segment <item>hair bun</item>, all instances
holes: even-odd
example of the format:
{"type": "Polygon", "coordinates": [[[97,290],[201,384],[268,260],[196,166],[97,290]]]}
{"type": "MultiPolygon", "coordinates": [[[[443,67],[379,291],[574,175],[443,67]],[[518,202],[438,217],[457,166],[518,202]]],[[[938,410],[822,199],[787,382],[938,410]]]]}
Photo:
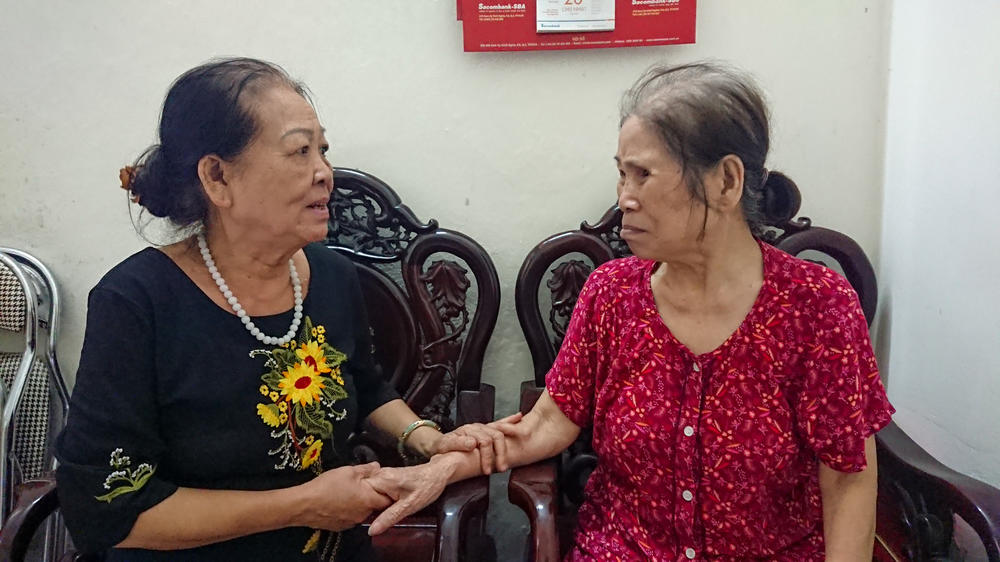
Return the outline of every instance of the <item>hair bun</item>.
{"type": "Polygon", "coordinates": [[[169,197],[164,197],[167,180],[166,165],[161,145],[153,145],[142,154],[131,169],[131,179],[127,188],[132,194],[133,200],[145,208],[148,212],[157,217],[166,217],[170,215],[172,210],[169,204],[169,197]]]}
{"type": "Polygon", "coordinates": [[[761,208],[767,224],[777,225],[792,220],[799,211],[801,204],[801,194],[796,184],[783,173],[775,171],[768,172],[762,187],[763,197],[761,208]]]}

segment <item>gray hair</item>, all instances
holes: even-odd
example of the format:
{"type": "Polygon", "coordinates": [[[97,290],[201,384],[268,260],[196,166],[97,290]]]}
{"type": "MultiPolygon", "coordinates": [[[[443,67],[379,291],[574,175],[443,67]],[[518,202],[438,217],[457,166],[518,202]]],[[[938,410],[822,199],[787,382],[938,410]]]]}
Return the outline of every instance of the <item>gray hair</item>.
{"type": "Polygon", "coordinates": [[[681,164],[686,184],[692,197],[706,205],[702,234],[708,217],[707,201],[702,180],[703,174],[730,153],[740,158],[745,170],[741,204],[743,215],[754,235],[760,234],[764,226],[765,217],[762,211],[769,174],[764,166],[769,147],[769,114],[763,95],[751,77],[736,69],[714,62],[700,62],[675,66],[657,65],[646,71],[624,95],[621,104],[621,124],[634,115],[653,127],[669,151],[681,164]]]}

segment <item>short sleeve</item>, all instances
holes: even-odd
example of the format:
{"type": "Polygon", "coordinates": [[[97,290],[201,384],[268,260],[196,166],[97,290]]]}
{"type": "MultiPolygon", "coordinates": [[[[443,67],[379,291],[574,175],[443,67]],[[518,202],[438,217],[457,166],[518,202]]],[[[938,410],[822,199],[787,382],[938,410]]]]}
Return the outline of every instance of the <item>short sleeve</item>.
{"type": "Polygon", "coordinates": [[[825,306],[820,306],[814,311],[813,342],[804,348],[804,377],[795,404],[797,426],[800,434],[822,462],[831,468],[843,472],[859,472],[867,466],[864,444],[866,439],[888,424],[895,410],[888,401],[871,345],[868,328],[856,294],[844,280],[842,285],[825,306]]]}
{"type": "Polygon", "coordinates": [[[359,422],[365,420],[374,410],[388,402],[400,397],[375,362],[372,353],[372,339],[365,302],[355,270],[352,265],[348,271],[351,276],[351,301],[354,311],[352,324],[355,332],[355,355],[348,360],[355,377],[355,384],[358,392],[359,422]]]}
{"type": "Polygon", "coordinates": [[[595,396],[600,369],[599,336],[602,327],[598,325],[599,316],[607,318],[611,315],[597,315],[596,311],[601,307],[599,302],[602,292],[599,288],[603,283],[603,270],[599,267],[589,277],[581,290],[556,359],[546,376],[546,388],[550,396],[563,413],[577,426],[585,428],[593,424],[595,396]]]}
{"type": "Polygon", "coordinates": [[[139,515],[173,493],[176,486],[157,477],[158,460],[166,448],[158,430],[155,373],[153,366],[153,336],[150,318],[135,304],[118,293],[98,287],[90,293],[85,338],[66,425],[57,442],[57,492],[67,527],[77,548],[86,553],[99,552],[112,547],[127,537],[139,515]]]}

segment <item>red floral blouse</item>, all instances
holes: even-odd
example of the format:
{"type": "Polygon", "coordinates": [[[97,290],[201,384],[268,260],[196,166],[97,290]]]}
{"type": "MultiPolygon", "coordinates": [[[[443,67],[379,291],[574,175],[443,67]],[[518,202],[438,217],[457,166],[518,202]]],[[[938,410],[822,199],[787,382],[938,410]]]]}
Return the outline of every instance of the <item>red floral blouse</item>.
{"type": "Polygon", "coordinates": [[[800,260],[761,242],[765,278],[753,308],[738,329],[714,351],[696,356],[673,336],[660,317],[651,292],[650,277],[655,263],[632,257],[606,263],[591,275],[580,295],[562,347],[547,379],[547,390],[563,412],[580,427],[593,426],[593,447],[600,460],[588,483],[575,540],[567,560],[726,560],[823,561],[824,551],[818,470],[820,461],[842,472],[858,472],[865,467],[864,440],[888,423],[894,410],[887,400],[871,347],[866,322],[854,291],[845,279],[823,266],[800,260]]]}

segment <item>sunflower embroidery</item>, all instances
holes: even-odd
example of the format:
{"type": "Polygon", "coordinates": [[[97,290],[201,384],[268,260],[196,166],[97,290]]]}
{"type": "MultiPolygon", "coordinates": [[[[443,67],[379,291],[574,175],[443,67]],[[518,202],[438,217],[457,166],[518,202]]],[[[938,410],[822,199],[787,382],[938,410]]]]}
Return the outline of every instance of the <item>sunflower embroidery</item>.
{"type": "Polygon", "coordinates": [[[270,350],[253,350],[250,357],[267,356],[265,366],[268,370],[261,378],[260,392],[266,402],[256,404],[256,413],[263,423],[272,429],[271,435],[279,444],[267,453],[276,458],[275,470],[312,470],[318,474],[323,471],[321,455],[324,440],[331,441],[333,434],[333,423],[344,419],[347,414],[346,409],[335,409],[335,403],[348,397],[339,365],[348,359],[346,355],[325,342],[323,326],[314,326],[307,315],[298,339],[270,350]]]}
{"type": "Polygon", "coordinates": [[[299,402],[303,407],[319,400],[322,390],[325,386],[320,373],[315,367],[303,362],[296,364],[283,372],[283,378],[279,381],[280,395],[287,397],[288,402],[299,402]]]}

